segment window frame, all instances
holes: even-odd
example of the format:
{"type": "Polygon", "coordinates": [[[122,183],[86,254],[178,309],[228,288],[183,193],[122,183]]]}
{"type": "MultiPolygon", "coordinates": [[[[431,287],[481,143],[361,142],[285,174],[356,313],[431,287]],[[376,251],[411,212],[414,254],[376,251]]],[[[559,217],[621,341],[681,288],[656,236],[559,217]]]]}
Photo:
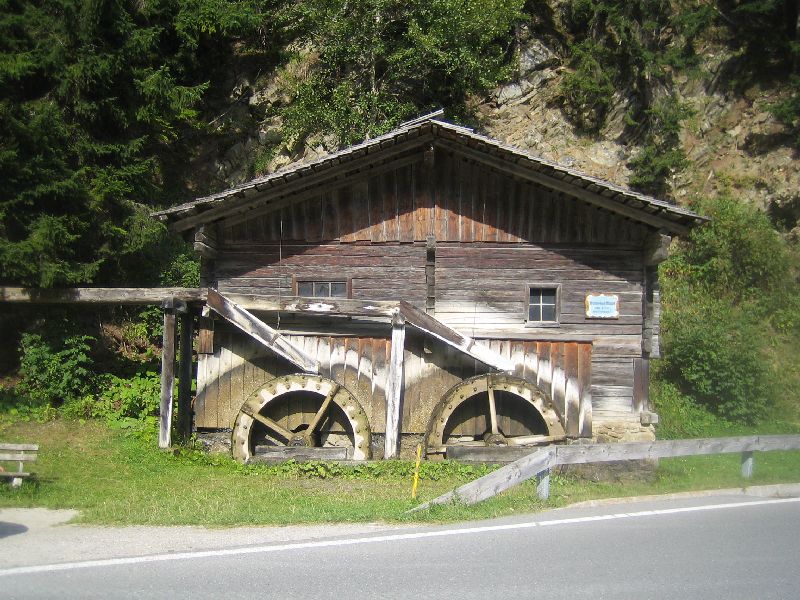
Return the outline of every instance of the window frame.
{"type": "MultiPolygon", "coordinates": [[[[560,283],[544,282],[529,282],[525,284],[525,299],[524,318],[526,327],[559,327],[561,315],[561,290],[562,286],[560,283]],[[533,289],[540,290],[553,290],[555,294],[554,308],[555,312],[554,320],[541,321],[543,320],[536,321],[530,320],[531,294],[533,289]]],[[[538,303],[537,306],[549,306],[549,304],[545,305],[538,303]]]]}
{"type": "Polygon", "coordinates": [[[293,295],[300,297],[299,290],[299,285],[302,283],[310,283],[312,284],[325,283],[329,284],[334,283],[344,283],[346,287],[346,297],[336,296],[301,296],[303,297],[323,299],[325,298],[334,299],[341,298],[352,299],[352,278],[350,277],[343,278],[337,277],[301,277],[293,276],[292,281],[292,287],[293,295]]]}

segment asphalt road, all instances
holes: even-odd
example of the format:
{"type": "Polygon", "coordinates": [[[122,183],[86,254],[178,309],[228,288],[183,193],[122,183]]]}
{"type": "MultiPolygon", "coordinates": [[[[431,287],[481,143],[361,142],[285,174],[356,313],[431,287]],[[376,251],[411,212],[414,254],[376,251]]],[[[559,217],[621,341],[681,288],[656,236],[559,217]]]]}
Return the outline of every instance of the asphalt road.
{"type": "MultiPolygon", "coordinates": [[[[44,555],[37,565],[0,570],[0,598],[267,598],[414,598],[458,599],[463,598],[641,599],[800,599],[800,498],[772,499],[713,497],[651,501],[602,507],[569,509],[534,515],[453,526],[396,528],[382,532],[293,541],[48,565],[44,555]]],[[[109,547],[109,555],[119,555],[119,549],[109,547]]]]}

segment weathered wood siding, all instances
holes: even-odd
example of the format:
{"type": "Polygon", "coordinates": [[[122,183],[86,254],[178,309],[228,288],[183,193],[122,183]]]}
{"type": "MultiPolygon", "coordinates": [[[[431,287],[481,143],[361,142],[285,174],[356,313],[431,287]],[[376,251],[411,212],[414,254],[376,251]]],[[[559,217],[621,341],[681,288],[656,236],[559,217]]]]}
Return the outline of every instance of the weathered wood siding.
{"type": "MultiPolygon", "coordinates": [[[[244,400],[260,386],[275,377],[295,372],[290,364],[272,355],[253,341],[225,325],[218,324],[214,334],[214,353],[199,355],[198,377],[199,385],[195,402],[196,426],[202,428],[230,428],[244,400]]],[[[334,380],[348,388],[362,405],[374,432],[383,432],[385,424],[385,389],[390,351],[389,338],[361,336],[357,337],[294,335],[286,334],[289,339],[320,362],[320,375],[334,380]]],[[[433,342],[410,330],[406,340],[404,360],[403,432],[422,433],[427,429],[432,410],[448,389],[464,379],[487,372],[487,367],[442,343],[433,342]]],[[[511,340],[493,340],[487,345],[516,364],[514,375],[540,385],[550,393],[563,415],[568,415],[570,402],[588,401],[591,390],[591,372],[581,366],[591,360],[591,345],[587,343],[552,343],[511,340]]]]}
{"type": "MultiPolygon", "coordinates": [[[[408,157],[357,182],[350,178],[339,187],[327,187],[270,210],[257,210],[222,221],[217,233],[219,251],[213,267],[214,280],[221,291],[292,296],[294,279],[349,278],[353,299],[407,300],[422,309],[433,310],[437,319],[477,339],[592,343],[592,398],[595,419],[635,419],[633,360],[642,356],[643,245],[649,230],[644,226],[574,198],[499,173],[477,163],[437,150],[434,161],[408,157]],[[560,324],[553,327],[526,326],[527,284],[560,285],[560,324]],[[587,293],[617,294],[620,299],[620,318],[610,320],[586,319],[583,302],[587,293]]],[[[407,389],[406,413],[415,393],[412,384],[407,389]]],[[[373,411],[383,411],[383,399],[374,398],[373,411]]]]}
{"type": "Polygon", "coordinates": [[[590,243],[641,249],[647,228],[571,197],[556,193],[531,183],[516,180],[470,161],[438,152],[434,165],[428,165],[422,160],[374,174],[366,180],[320,191],[279,209],[258,210],[223,221],[220,242],[228,246],[267,242],[331,242],[352,243],[423,242],[433,235],[438,242],[563,243],[590,243]]]}

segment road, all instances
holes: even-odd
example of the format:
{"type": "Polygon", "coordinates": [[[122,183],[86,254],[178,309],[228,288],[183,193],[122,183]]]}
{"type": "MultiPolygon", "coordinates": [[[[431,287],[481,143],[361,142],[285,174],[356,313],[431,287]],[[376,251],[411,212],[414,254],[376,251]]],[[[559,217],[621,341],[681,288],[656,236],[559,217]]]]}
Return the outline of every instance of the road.
{"type": "Polygon", "coordinates": [[[768,499],[710,496],[566,509],[541,514],[447,526],[394,528],[378,532],[316,537],[312,539],[131,556],[132,550],[108,546],[108,554],[119,558],[50,564],[44,554],[35,565],[0,569],[0,598],[278,598],[285,600],[304,598],[364,598],[453,599],[483,597],[501,598],[604,599],[779,599],[800,598],[800,498],[768,499]]]}

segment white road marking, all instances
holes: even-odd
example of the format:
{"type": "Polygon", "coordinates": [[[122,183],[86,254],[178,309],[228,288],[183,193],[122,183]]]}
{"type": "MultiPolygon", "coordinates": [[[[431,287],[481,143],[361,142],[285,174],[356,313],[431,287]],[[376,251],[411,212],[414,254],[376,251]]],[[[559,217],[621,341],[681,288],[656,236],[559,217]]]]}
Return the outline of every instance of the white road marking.
{"type": "Polygon", "coordinates": [[[575,524],[603,521],[728,509],[775,504],[794,503],[800,502],[800,497],[797,497],[695,506],[669,509],[651,510],[603,515],[475,527],[353,538],[289,543],[285,544],[202,551],[150,555],[144,556],[82,561],[76,562],[19,567],[0,570],[0,576],[62,571],[96,567],[103,567],[215,557],[222,557],[318,548],[334,547],[474,534],[491,532],[575,524]]]}

